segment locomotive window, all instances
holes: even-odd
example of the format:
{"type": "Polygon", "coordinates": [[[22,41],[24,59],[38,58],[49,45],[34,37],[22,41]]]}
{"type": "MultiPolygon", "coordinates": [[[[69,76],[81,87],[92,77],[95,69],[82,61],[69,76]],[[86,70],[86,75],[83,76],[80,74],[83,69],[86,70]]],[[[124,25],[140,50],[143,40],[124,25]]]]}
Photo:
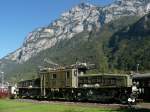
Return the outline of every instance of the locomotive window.
{"type": "Polygon", "coordinates": [[[93,77],[91,81],[93,83],[97,83],[97,77],[93,77]]]}
{"type": "Polygon", "coordinates": [[[111,82],[112,85],[115,85],[116,83],[115,79],[112,79],[111,82]]]}
{"type": "Polygon", "coordinates": [[[92,77],[88,77],[88,84],[91,84],[92,77]]]}
{"type": "Polygon", "coordinates": [[[110,79],[106,78],[104,79],[103,80],[103,84],[106,86],[110,85],[110,79]]]}
{"type": "Polygon", "coordinates": [[[70,77],[70,72],[68,70],[66,74],[68,76],[66,76],[68,80],[70,77]]]}
{"type": "Polygon", "coordinates": [[[102,82],[102,78],[101,77],[97,77],[97,83],[101,83],[102,82]]]}
{"type": "Polygon", "coordinates": [[[55,79],[56,79],[56,73],[55,75],[54,73],[52,78],[55,79]]]}
{"type": "Polygon", "coordinates": [[[84,83],[88,83],[88,77],[85,77],[84,79],[84,83]]]}
{"type": "Polygon", "coordinates": [[[24,86],[25,84],[25,88],[27,86],[27,82],[25,82],[24,86]]]}
{"type": "Polygon", "coordinates": [[[29,82],[29,86],[32,85],[32,82],[29,82]]]}
{"type": "Polygon", "coordinates": [[[78,79],[79,83],[84,83],[84,78],[81,77],[78,79]]]}

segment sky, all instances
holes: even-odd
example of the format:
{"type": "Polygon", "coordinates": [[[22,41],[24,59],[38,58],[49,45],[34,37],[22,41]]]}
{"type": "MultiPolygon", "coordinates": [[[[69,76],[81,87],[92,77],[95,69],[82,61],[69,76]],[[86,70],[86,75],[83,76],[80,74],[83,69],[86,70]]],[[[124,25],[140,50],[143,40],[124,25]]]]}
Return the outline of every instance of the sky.
{"type": "Polygon", "coordinates": [[[17,49],[22,46],[24,40],[28,33],[39,27],[44,26],[46,26],[59,17],[61,14],[62,13],[70,9],[76,5],[84,1],[90,2],[90,3],[102,6],[109,4],[114,0],[0,0],[0,58],[1,58],[14,51],[17,49]]]}

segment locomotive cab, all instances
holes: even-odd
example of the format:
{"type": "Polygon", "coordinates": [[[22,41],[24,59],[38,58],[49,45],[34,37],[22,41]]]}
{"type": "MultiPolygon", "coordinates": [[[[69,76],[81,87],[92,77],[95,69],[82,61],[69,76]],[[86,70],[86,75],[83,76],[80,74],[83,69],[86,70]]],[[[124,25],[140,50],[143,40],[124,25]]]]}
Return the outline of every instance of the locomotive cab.
{"type": "Polygon", "coordinates": [[[76,69],[58,69],[54,70],[53,68],[53,70],[47,69],[48,70],[40,71],[41,87],[41,94],[42,96],[46,96],[48,94],[52,92],[50,91],[56,91],[54,90],[58,91],[62,89],[69,88],[77,88],[78,86],[78,70],[76,69]]]}

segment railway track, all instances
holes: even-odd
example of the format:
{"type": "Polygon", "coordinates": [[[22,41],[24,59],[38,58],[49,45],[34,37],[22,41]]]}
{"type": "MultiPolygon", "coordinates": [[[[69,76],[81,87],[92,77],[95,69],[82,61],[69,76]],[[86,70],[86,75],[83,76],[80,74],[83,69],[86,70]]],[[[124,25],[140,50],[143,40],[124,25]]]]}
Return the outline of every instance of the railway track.
{"type": "Polygon", "coordinates": [[[110,108],[115,110],[118,109],[123,109],[128,108],[128,105],[116,104],[110,104],[96,103],[82,102],[75,102],[61,101],[48,101],[42,100],[38,101],[40,100],[25,99],[15,99],[16,101],[21,102],[28,102],[37,104],[41,103],[39,104],[57,104],[57,105],[61,104],[69,106],[79,106],[86,107],[97,108],[95,107],[100,108],[110,108]]]}
{"type": "Polygon", "coordinates": [[[43,100],[39,101],[40,100],[26,99],[15,99],[15,101],[20,102],[25,102],[37,104],[48,104],[59,105],[74,106],[86,107],[95,108],[105,108],[103,109],[108,108],[112,110],[115,110],[126,109],[130,112],[150,112],[150,103],[139,103],[136,105],[131,105],[115,104],[109,104],[97,103],[81,102],[76,102],[60,101],[47,101],[43,100]]]}

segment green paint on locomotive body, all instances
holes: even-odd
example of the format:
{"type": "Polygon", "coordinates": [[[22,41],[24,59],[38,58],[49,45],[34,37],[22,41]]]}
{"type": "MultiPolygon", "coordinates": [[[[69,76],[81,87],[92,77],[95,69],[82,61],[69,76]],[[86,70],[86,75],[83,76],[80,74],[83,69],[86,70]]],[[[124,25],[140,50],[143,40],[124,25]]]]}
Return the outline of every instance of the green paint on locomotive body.
{"type": "Polygon", "coordinates": [[[85,85],[86,86],[85,84],[87,84],[87,86],[90,85],[88,86],[92,86],[93,83],[93,88],[95,83],[95,87],[105,88],[110,87],[108,88],[115,87],[120,87],[118,88],[123,87],[131,87],[132,85],[132,77],[130,75],[124,74],[108,74],[104,73],[106,74],[87,74],[80,76],[79,77],[79,83],[80,87],[81,87],[85,85]]]}

